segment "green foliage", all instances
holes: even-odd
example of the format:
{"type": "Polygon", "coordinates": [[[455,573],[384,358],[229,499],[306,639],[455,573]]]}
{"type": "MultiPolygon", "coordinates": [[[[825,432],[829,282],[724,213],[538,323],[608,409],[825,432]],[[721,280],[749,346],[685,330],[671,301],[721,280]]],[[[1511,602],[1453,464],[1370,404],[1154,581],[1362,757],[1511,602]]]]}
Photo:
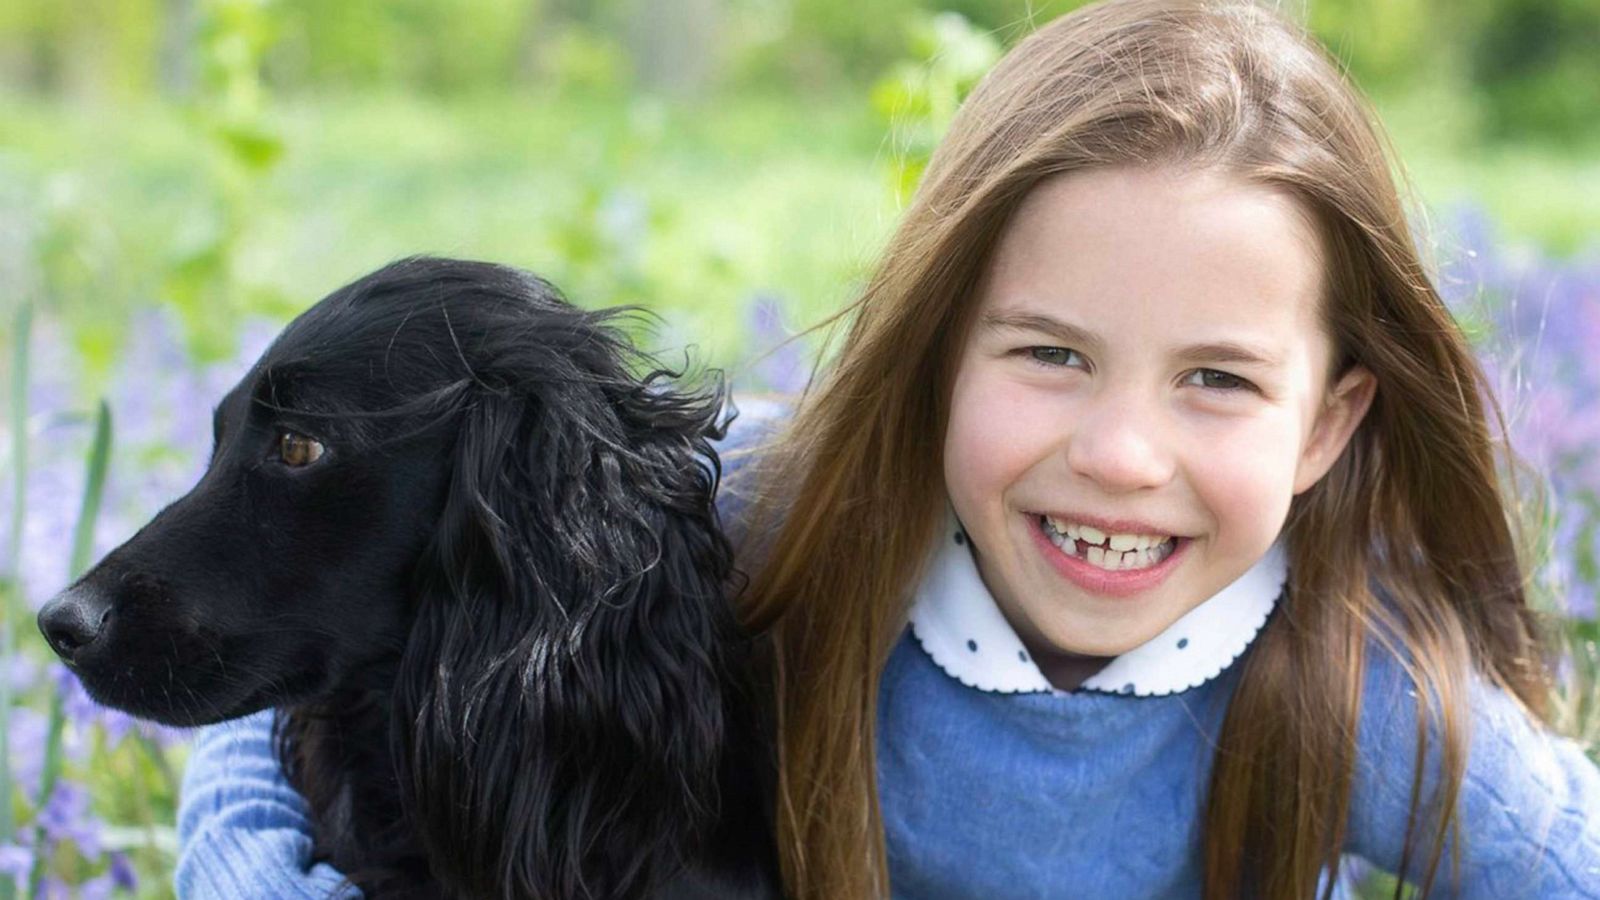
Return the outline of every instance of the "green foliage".
{"type": "MultiPolygon", "coordinates": [[[[16,577],[22,546],[23,505],[28,475],[30,348],[33,328],[31,303],[20,304],[11,329],[11,402],[7,421],[14,488],[5,572],[0,578],[0,658],[7,662],[6,678],[0,678],[0,847],[29,847],[33,856],[24,884],[15,883],[9,873],[0,876],[0,898],[11,900],[23,886],[25,897],[63,896],[64,885],[85,885],[90,878],[106,881],[109,862],[99,851],[50,831],[46,806],[68,777],[88,785],[99,812],[114,821],[139,823],[138,827],[112,826],[99,833],[95,843],[127,854],[147,877],[138,896],[166,899],[173,848],[171,821],[176,802],[177,778],[161,747],[141,733],[132,741],[111,745],[103,730],[69,720],[59,682],[49,677],[36,682],[19,697],[12,693],[12,681],[21,670],[12,662],[29,657],[33,666],[42,662],[33,617],[16,577]],[[18,707],[45,708],[47,724],[43,748],[23,748],[23,755],[42,755],[39,784],[20,784],[13,779],[12,724],[18,707]],[[70,761],[65,747],[69,731],[95,742],[79,763],[70,761]],[[25,645],[16,639],[19,633],[35,635],[25,645]]],[[[92,561],[93,541],[111,462],[112,430],[109,405],[100,400],[87,453],[87,473],[63,575],[70,581],[83,573],[92,561]]],[[[57,828],[64,823],[59,809],[52,820],[57,828]]]]}
{"type": "Polygon", "coordinates": [[[896,140],[890,166],[891,189],[902,206],[908,202],[937,145],[963,99],[1000,57],[1003,48],[991,33],[978,30],[959,13],[945,12],[920,20],[912,30],[913,59],[899,63],[873,89],[871,97],[874,109],[890,128],[896,140]]]}
{"type": "Polygon", "coordinates": [[[273,61],[273,75],[286,86],[327,85],[349,88],[399,83],[448,93],[471,89],[502,89],[516,79],[520,57],[534,35],[540,4],[517,0],[342,0],[332,3],[309,0],[282,0],[278,13],[283,26],[283,42],[273,61]]]}
{"type": "Polygon", "coordinates": [[[202,230],[171,264],[164,280],[162,294],[182,318],[192,350],[202,360],[217,360],[230,356],[236,323],[251,300],[258,306],[275,306],[271,293],[241,283],[236,270],[236,258],[249,222],[261,213],[260,186],[265,176],[279,163],[284,150],[282,141],[267,116],[267,93],[261,74],[263,57],[278,37],[279,23],[272,0],[202,0],[199,44],[202,77],[200,90],[187,109],[190,120],[209,145],[206,170],[211,205],[202,230]]]}
{"type": "MultiPolygon", "coordinates": [[[[32,308],[25,301],[18,308],[12,330],[13,342],[10,353],[12,386],[8,423],[12,437],[11,460],[13,479],[13,498],[9,535],[4,562],[6,572],[16,572],[20,556],[22,527],[24,520],[27,459],[26,412],[32,308]]],[[[11,678],[0,678],[0,847],[14,842],[18,809],[21,805],[12,777],[10,721],[13,702],[11,678]]],[[[0,580],[0,660],[12,660],[16,653],[14,599],[17,592],[14,580],[7,577],[0,580]]],[[[16,885],[12,879],[0,876],[0,900],[13,900],[16,885]]]]}
{"type": "Polygon", "coordinates": [[[874,0],[871,15],[864,15],[860,0],[793,0],[789,5],[789,27],[782,40],[790,48],[794,74],[813,83],[861,82],[878,74],[887,63],[905,54],[906,24],[925,16],[925,4],[912,0],[874,0]]]}
{"type": "MultiPolygon", "coordinates": [[[[1077,3],[952,0],[939,15],[919,0],[895,0],[867,15],[840,0],[759,0],[727,33],[760,48],[767,61],[740,71],[740,88],[698,100],[664,102],[625,94],[634,76],[624,35],[629,2],[441,2],[196,0],[196,82],[179,107],[169,100],[82,107],[21,97],[0,123],[0,187],[25,199],[7,214],[24,223],[27,264],[38,269],[39,304],[71,324],[73,349],[89,395],[112,374],[132,310],[165,302],[181,312],[191,353],[205,360],[230,357],[240,319],[261,311],[280,322],[338,283],[405,253],[436,252],[506,261],[545,273],[583,306],[645,305],[664,316],[665,330],[644,342],[658,349],[699,343],[696,361],[735,367],[750,348],[741,313],[752,291],[771,292],[794,324],[810,325],[848,300],[962,100],[1010,41],[1077,3]]],[[[1600,230],[1600,212],[1584,195],[1600,178],[1594,159],[1528,142],[1478,147],[1471,143],[1480,114],[1471,83],[1448,80],[1458,70],[1506,87],[1531,77],[1530,97],[1509,103],[1540,130],[1572,114],[1540,107],[1553,92],[1584,102],[1589,60],[1570,51],[1584,14],[1553,12],[1561,27],[1497,20],[1519,4],[1472,0],[1447,12],[1438,0],[1346,0],[1311,4],[1312,24],[1348,62],[1360,83],[1387,91],[1385,113],[1429,200],[1469,191],[1517,234],[1572,252],[1600,230]],[[1469,68],[1466,48],[1502,67],[1469,68]],[[1559,69],[1566,86],[1537,81],[1559,69]]],[[[59,770],[91,791],[107,845],[129,850],[152,896],[169,892],[178,764],[141,737],[113,745],[97,730],[85,761],[59,770]]],[[[71,5],[22,0],[0,6],[0,72],[19,39],[41,48],[26,84],[52,99],[96,78],[67,49],[107,34],[86,10],[107,13],[110,0],[71,5]]],[[[1600,739],[1600,625],[1579,621],[1561,633],[1573,664],[1556,705],[1556,723],[1596,749],[1600,739]]],[[[150,90],[163,3],[130,0],[118,15],[147,17],[105,61],[133,94],[150,90]]],[[[0,837],[36,826],[34,788],[6,784],[10,699],[0,678],[0,837]]],[[[0,657],[34,627],[14,584],[0,582],[0,657]]],[[[26,467],[25,377],[13,376],[13,472],[20,487],[26,467]]],[[[67,845],[48,861],[50,873],[81,881],[98,866],[67,845]]],[[[11,326],[17,370],[26,370],[27,319],[11,326]]],[[[122,447],[119,466],[160,455],[122,447]]],[[[50,695],[37,691],[22,701],[47,710],[50,695]]]]}
{"type": "Polygon", "coordinates": [[[1376,87],[1390,89],[1400,87],[1437,66],[1442,56],[1438,30],[1439,0],[1321,0],[1308,4],[1307,27],[1347,66],[1357,82],[1371,89],[1376,87]]]}
{"type": "Polygon", "coordinates": [[[633,74],[628,54],[618,41],[604,32],[580,23],[573,23],[560,28],[543,44],[539,60],[541,72],[559,86],[582,94],[606,96],[618,94],[630,84],[633,74]]]}
{"type": "MultiPolygon", "coordinates": [[[[111,436],[111,413],[103,398],[98,405],[94,433],[87,463],[88,469],[86,485],[74,531],[73,547],[68,572],[69,581],[77,578],[88,569],[95,524],[98,518],[110,456],[111,436]]],[[[64,701],[60,691],[53,691],[48,698],[48,726],[43,770],[35,808],[42,808],[51,797],[61,777],[64,765],[62,744],[66,726],[64,701]]],[[[38,897],[51,857],[43,853],[37,853],[29,880],[28,897],[38,897]]],[[[45,826],[38,822],[32,842],[34,848],[48,847],[45,826]]]]}
{"type": "MultiPolygon", "coordinates": [[[[262,59],[267,83],[286,93],[393,88],[455,96],[535,86],[613,91],[629,85],[639,62],[666,46],[690,41],[689,54],[723,64],[720,88],[836,93],[862,90],[910,52],[907,31],[940,12],[953,12],[1006,45],[1085,0],[877,0],[868,11],[852,0],[696,0],[696,13],[714,26],[666,33],[647,24],[664,20],[645,0],[264,0],[237,5],[244,15],[270,21],[274,35],[262,59]]],[[[1413,89],[1423,82],[1444,79],[1482,108],[1487,138],[1529,134],[1570,143],[1595,137],[1600,85],[1600,4],[1587,0],[1310,0],[1277,8],[1301,15],[1367,90],[1380,94],[1413,89]]],[[[182,70],[194,26],[191,14],[214,20],[221,5],[203,0],[13,0],[0,6],[0,84],[50,95],[131,98],[174,87],[168,70],[182,70]]]]}
{"type": "Polygon", "coordinates": [[[161,0],[77,0],[66,4],[56,0],[8,0],[0,5],[0,60],[12,62],[10,74],[18,84],[38,91],[79,93],[123,99],[148,93],[157,84],[165,6],[161,0]]]}
{"type": "Polygon", "coordinates": [[[1477,27],[1472,29],[1468,55],[1470,77],[1481,91],[1488,111],[1487,123],[1491,136],[1537,134],[1572,142],[1595,134],[1595,113],[1600,110],[1600,5],[1586,0],[1501,0],[1480,10],[1477,27]]]}
{"type": "Polygon", "coordinates": [[[861,5],[847,0],[788,0],[757,5],[765,12],[760,25],[748,30],[754,38],[736,50],[743,63],[735,68],[735,78],[762,84],[784,83],[811,91],[835,91],[872,83],[907,57],[926,58],[915,34],[942,13],[953,13],[970,24],[974,31],[993,35],[1000,43],[1008,45],[1056,16],[1082,5],[1088,0],[895,0],[873,3],[870,15],[863,15],[861,5]]]}

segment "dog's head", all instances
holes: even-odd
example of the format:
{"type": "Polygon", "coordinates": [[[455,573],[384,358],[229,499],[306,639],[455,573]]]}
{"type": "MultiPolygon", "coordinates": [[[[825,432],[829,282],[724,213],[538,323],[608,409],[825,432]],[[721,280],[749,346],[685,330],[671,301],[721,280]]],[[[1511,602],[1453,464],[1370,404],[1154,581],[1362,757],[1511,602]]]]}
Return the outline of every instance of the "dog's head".
{"type": "Polygon", "coordinates": [[[216,410],[216,443],[209,469],[195,486],[42,610],[39,627],[97,700],[161,722],[204,724],[271,707],[324,703],[347,688],[376,690],[387,710],[401,798],[440,879],[467,895],[621,896],[654,882],[684,856],[713,815],[738,632],[722,593],[733,563],[711,502],[720,470],[709,441],[720,433],[721,385],[699,393],[674,390],[614,325],[614,313],[581,312],[527,273],[486,264],[410,258],[333,293],[291,323],[216,410]]]}
{"type": "Polygon", "coordinates": [[[699,393],[674,390],[614,325],[614,313],[581,312],[532,275],[493,265],[424,258],[395,263],[325,298],[290,324],[216,410],[216,448],[202,481],[40,611],[39,627],[97,701],[173,725],[210,723],[268,707],[322,703],[345,689],[376,691],[387,709],[401,798],[441,879],[469,895],[608,896],[630,893],[672,868],[713,815],[737,630],[722,593],[733,563],[711,502],[720,470],[709,441],[720,433],[721,386],[699,393]]]}
{"type": "MultiPolygon", "coordinates": [[[[293,321],[214,410],[214,453],[201,481],[40,611],[40,629],[96,700],[168,724],[201,724],[316,698],[340,687],[392,688],[402,656],[429,653],[434,633],[465,626],[461,652],[496,652],[487,635],[547,626],[553,642],[580,634],[596,609],[621,600],[630,579],[643,577],[671,516],[710,526],[708,498],[716,476],[704,440],[719,398],[671,393],[632,372],[640,361],[606,314],[578,311],[533,275],[491,264],[409,258],[334,292],[293,321]],[[414,641],[419,621],[430,631],[425,642],[414,641]],[[451,625],[469,607],[476,618],[451,625]]],[[[697,560],[711,580],[727,574],[720,547],[709,545],[697,560]]]]}

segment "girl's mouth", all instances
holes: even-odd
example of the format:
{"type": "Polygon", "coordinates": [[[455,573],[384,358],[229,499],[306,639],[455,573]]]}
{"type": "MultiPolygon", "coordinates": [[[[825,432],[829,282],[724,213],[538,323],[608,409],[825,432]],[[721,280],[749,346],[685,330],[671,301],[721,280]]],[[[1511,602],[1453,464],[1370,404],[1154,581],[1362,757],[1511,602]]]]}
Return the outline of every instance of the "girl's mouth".
{"type": "Polygon", "coordinates": [[[1052,566],[1083,589],[1093,593],[1116,596],[1123,596],[1147,590],[1162,582],[1181,559],[1190,539],[1173,536],[1145,535],[1107,535],[1091,528],[1068,524],[1044,515],[1034,515],[1032,532],[1052,566]]]}
{"type": "Polygon", "coordinates": [[[1151,567],[1166,559],[1176,548],[1178,538],[1169,536],[1129,535],[1106,535],[1091,528],[1077,526],[1040,515],[1039,526],[1052,544],[1068,555],[1083,559],[1090,564],[1108,571],[1137,570],[1151,567]]]}

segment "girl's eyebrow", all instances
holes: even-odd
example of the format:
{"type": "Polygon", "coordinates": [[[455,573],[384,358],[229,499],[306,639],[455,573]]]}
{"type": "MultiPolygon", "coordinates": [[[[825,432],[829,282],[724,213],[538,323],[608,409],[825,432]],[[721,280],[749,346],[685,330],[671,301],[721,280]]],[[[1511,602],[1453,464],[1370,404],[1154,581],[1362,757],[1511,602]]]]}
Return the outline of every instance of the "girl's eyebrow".
{"type": "MultiPolygon", "coordinates": [[[[981,324],[985,329],[1033,331],[1047,334],[1070,346],[1084,348],[1096,353],[1104,350],[1104,341],[1097,335],[1085,329],[1050,316],[1036,313],[993,311],[981,315],[981,324]]],[[[1192,345],[1181,348],[1174,353],[1174,358],[1185,363],[1223,363],[1248,365],[1271,369],[1281,367],[1282,361],[1279,355],[1264,348],[1230,341],[1219,341],[1192,345]]]]}

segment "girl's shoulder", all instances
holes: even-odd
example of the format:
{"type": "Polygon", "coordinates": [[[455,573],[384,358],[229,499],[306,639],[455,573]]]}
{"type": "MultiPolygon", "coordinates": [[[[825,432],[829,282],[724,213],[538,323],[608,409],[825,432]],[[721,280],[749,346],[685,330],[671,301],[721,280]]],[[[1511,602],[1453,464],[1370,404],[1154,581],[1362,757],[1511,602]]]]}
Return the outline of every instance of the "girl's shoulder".
{"type": "Polygon", "coordinates": [[[751,454],[778,433],[791,416],[794,405],[793,398],[775,394],[735,394],[730,398],[724,421],[724,434],[712,442],[723,462],[724,474],[728,474],[730,466],[746,460],[751,454]]]}
{"type": "MultiPolygon", "coordinates": [[[[1461,828],[1459,851],[1464,896],[1600,897],[1600,770],[1575,741],[1555,733],[1528,712],[1516,698],[1478,671],[1468,672],[1461,693],[1451,698],[1425,693],[1414,675],[1405,642],[1369,637],[1349,823],[1350,850],[1392,872],[1402,861],[1415,774],[1422,772],[1421,797],[1427,804],[1439,788],[1444,767],[1442,744],[1447,719],[1465,736],[1466,758],[1455,808],[1461,828]],[[1426,749],[1418,766],[1418,735],[1426,735],[1426,749]]],[[[1421,838],[1409,858],[1426,860],[1432,843],[1421,838]]],[[[1435,877],[1449,878],[1451,849],[1435,877]]]]}
{"type": "Polygon", "coordinates": [[[794,400],[781,395],[760,394],[756,395],[736,395],[731,398],[722,436],[713,441],[721,472],[716,504],[721,517],[738,545],[742,520],[758,492],[755,463],[791,418],[794,400]]]}

